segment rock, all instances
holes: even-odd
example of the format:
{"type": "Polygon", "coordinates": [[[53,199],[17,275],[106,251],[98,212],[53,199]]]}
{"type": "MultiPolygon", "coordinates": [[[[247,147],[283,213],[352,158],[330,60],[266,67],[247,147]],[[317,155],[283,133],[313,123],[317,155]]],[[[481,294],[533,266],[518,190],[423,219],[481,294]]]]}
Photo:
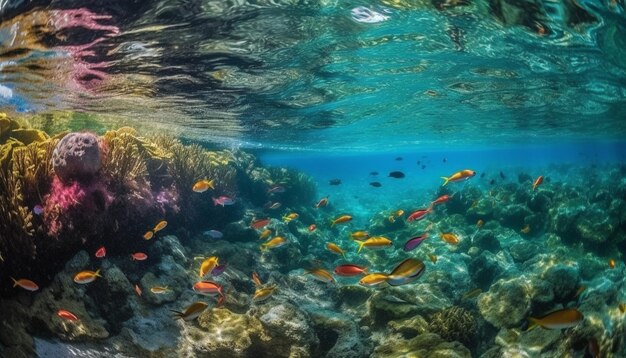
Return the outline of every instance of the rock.
{"type": "Polygon", "coordinates": [[[284,357],[291,356],[308,357],[315,350],[319,343],[309,319],[305,313],[300,310],[295,306],[288,303],[280,303],[271,305],[264,305],[259,308],[258,317],[266,330],[268,335],[272,336],[272,343],[268,352],[272,352],[273,355],[284,357]]]}
{"type": "Polygon", "coordinates": [[[352,317],[350,316],[332,311],[314,308],[307,311],[313,322],[320,343],[317,355],[325,357],[340,357],[344,358],[353,357],[365,357],[370,355],[373,349],[373,345],[364,332],[360,330],[352,317]]]}
{"type": "Polygon", "coordinates": [[[149,248],[149,257],[161,257],[165,255],[171,256],[176,263],[181,264],[188,264],[189,260],[190,260],[188,251],[180,242],[176,236],[172,235],[168,235],[160,238],[149,248]]]}
{"type": "Polygon", "coordinates": [[[0,347],[6,347],[3,353],[2,357],[30,357],[34,356],[34,343],[33,338],[29,332],[27,332],[28,318],[29,317],[28,308],[14,300],[0,300],[0,312],[2,312],[2,318],[0,321],[0,347]]]}
{"type": "Polygon", "coordinates": [[[60,178],[63,182],[68,183],[75,179],[92,179],[101,168],[101,158],[100,141],[98,137],[94,134],[86,132],[75,132],[65,135],[57,144],[52,155],[53,166],[56,176],[60,178]]]}
{"type": "Polygon", "coordinates": [[[525,221],[524,221],[526,217],[531,215],[532,213],[525,205],[517,204],[511,204],[513,205],[508,205],[500,209],[496,214],[496,219],[499,220],[502,225],[510,228],[518,230],[524,226],[525,221]]]}
{"type": "Polygon", "coordinates": [[[531,242],[526,240],[520,240],[512,244],[509,248],[509,252],[511,256],[515,262],[523,262],[531,258],[536,255],[539,251],[539,247],[531,242]]]}
{"type": "Polygon", "coordinates": [[[536,213],[540,213],[545,216],[549,209],[552,204],[552,200],[546,191],[542,190],[543,191],[536,191],[532,196],[528,202],[529,209],[536,213]]]}
{"type": "Polygon", "coordinates": [[[473,245],[477,246],[484,250],[488,250],[493,253],[497,253],[501,248],[500,243],[493,231],[489,230],[479,230],[474,237],[472,241],[473,245]]]}
{"type": "Polygon", "coordinates": [[[395,320],[412,317],[417,314],[424,315],[428,315],[442,310],[453,305],[451,301],[442,293],[437,285],[425,283],[415,284],[388,288],[382,291],[375,292],[368,301],[369,313],[369,318],[373,324],[384,324],[391,320],[395,320]]]}
{"type": "Polygon", "coordinates": [[[389,328],[391,332],[400,334],[406,338],[412,338],[429,331],[429,323],[421,315],[416,315],[411,317],[403,319],[390,321],[388,324],[388,328],[389,328]]]}
{"type": "Polygon", "coordinates": [[[117,267],[113,265],[101,271],[102,277],[89,284],[87,288],[87,293],[92,299],[102,317],[105,318],[108,324],[108,329],[111,333],[116,334],[121,330],[123,322],[131,318],[134,314],[134,308],[132,304],[135,299],[134,287],[128,280],[122,271],[117,267]]]}
{"type": "Polygon", "coordinates": [[[258,233],[242,220],[234,222],[228,223],[223,230],[223,240],[230,242],[256,242],[258,239],[258,233]]]}
{"type": "Polygon", "coordinates": [[[481,294],[478,298],[478,307],[483,318],[497,328],[510,328],[519,325],[526,316],[530,308],[531,302],[531,291],[532,283],[530,279],[524,276],[521,276],[509,279],[501,279],[491,286],[489,291],[481,294]]]}
{"type": "Polygon", "coordinates": [[[474,258],[470,262],[468,266],[468,271],[473,282],[484,290],[488,289],[494,281],[503,274],[505,273],[506,268],[502,262],[492,253],[488,251],[483,251],[481,254],[474,258]]]}
{"type": "MultiPolygon", "coordinates": [[[[496,337],[495,342],[502,347],[502,351],[509,352],[514,351],[519,352],[520,356],[538,356],[543,353],[549,352],[553,347],[554,344],[560,339],[562,332],[558,330],[535,329],[528,331],[521,331],[518,329],[501,329],[496,337]]],[[[552,356],[548,354],[547,356],[552,356]]]]}
{"type": "Polygon", "coordinates": [[[425,333],[409,340],[404,339],[396,335],[391,337],[386,336],[384,342],[378,345],[371,357],[374,358],[426,357],[433,358],[471,358],[471,352],[459,342],[446,342],[440,337],[433,333],[425,333]]]}
{"type": "Polygon", "coordinates": [[[577,265],[572,265],[556,264],[545,271],[542,278],[551,284],[554,292],[555,300],[559,302],[572,297],[574,293],[578,288],[580,283],[579,270],[577,265]]]}

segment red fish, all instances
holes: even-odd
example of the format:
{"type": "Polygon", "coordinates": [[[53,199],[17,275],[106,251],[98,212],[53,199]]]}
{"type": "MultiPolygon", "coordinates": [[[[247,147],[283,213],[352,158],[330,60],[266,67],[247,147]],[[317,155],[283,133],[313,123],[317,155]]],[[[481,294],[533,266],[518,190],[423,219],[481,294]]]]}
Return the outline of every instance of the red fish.
{"type": "Polygon", "coordinates": [[[433,210],[430,208],[426,209],[419,209],[415,211],[408,216],[407,221],[411,222],[414,221],[418,221],[422,220],[425,216],[431,212],[433,210]]]}
{"type": "Polygon", "coordinates": [[[61,309],[57,312],[57,316],[63,319],[70,321],[77,321],[78,319],[78,317],[72,313],[66,310],[61,309]]]}
{"type": "Polygon", "coordinates": [[[106,250],[104,246],[102,246],[96,251],[95,256],[97,258],[104,258],[106,255],[106,250]]]}
{"type": "Polygon", "coordinates": [[[251,228],[256,229],[260,229],[268,225],[270,221],[270,219],[268,218],[263,219],[253,220],[251,224],[250,223],[251,228]]]}
{"type": "Polygon", "coordinates": [[[140,252],[136,252],[138,253],[131,254],[131,258],[134,260],[142,261],[147,259],[148,258],[147,254],[140,252]]]}
{"type": "Polygon", "coordinates": [[[367,268],[365,267],[360,266],[351,264],[345,264],[337,266],[334,270],[334,273],[340,276],[348,277],[355,276],[363,274],[367,274],[367,268]]]}
{"type": "Polygon", "coordinates": [[[314,232],[312,231],[316,230],[316,226],[315,224],[311,224],[308,228],[309,232],[314,232]]]}
{"type": "Polygon", "coordinates": [[[537,177],[535,181],[534,180],[532,190],[534,191],[538,185],[539,187],[540,183],[541,185],[543,181],[543,176],[538,176],[540,177],[537,177]]]}
{"type": "Polygon", "coordinates": [[[324,207],[328,205],[328,197],[324,197],[316,204],[316,208],[324,207]]]}
{"type": "Polygon", "coordinates": [[[441,196],[432,202],[430,206],[433,207],[436,205],[444,203],[448,201],[448,200],[452,197],[446,194],[441,196]]]}

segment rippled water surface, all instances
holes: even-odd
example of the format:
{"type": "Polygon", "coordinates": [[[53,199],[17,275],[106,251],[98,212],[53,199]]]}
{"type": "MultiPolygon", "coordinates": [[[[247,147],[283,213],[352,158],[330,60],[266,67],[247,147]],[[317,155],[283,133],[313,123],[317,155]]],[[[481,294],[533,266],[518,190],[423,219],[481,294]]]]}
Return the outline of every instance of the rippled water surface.
{"type": "Polygon", "coordinates": [[[35,113],[69,109],[102,116],[110,125],[128,124],[176,133],[183,137],[255,147],[352,150],[409,147],[413,145],[449,145],[589,140],[623,138],[626,133],[626,23],[623,0],[561,1],[456,0],[308,1],[242,1],[183,0],[179,1],[3,1],[0,6],[4,19],[0,25],[0,105],[18,112],[35,113]]]}

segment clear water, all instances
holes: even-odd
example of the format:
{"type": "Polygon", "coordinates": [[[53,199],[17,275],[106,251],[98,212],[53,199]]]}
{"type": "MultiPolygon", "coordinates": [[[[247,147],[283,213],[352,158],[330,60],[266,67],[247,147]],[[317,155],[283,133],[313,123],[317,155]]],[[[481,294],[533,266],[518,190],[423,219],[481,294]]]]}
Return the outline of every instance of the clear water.
{"type": "MultiPolygon", "coordinates": [[[[67,201],[53,175],[39,179],[44,192],[0,185],[0,216],[4,221],[14,220],[7,197],[20,202],[35,227],[33,235],[18,235],[6,221],[0,227],[0,317],[8,317],[0,328],[0,356],[90,356],[403,357],[412,354],[437,357],[626,357],[626,282],[624,278],[626,246],[626,17],[624,0],[381,0],[377,1],[297,0],[0,1],[0,112],[51,135],[66,131],[91,131],[98,135],[130,125],[143,140],[166,147],[153,136],[168,135],[209,150],[246,151],[260,160],[254,165],[237,156],[237,184],[219,186],[233,177],[217,171],[193,179],[218,177],[218,189],[199,196],[180,186],[165,164],[148,166],[149,178],[138,182],[125,167],[128,183],[113,189],[107,179],[92,179],[105,190],[85,199],[102,211],[74,214],[90,224],[64,230],[59,238],[49,234],[50,222],[73,223],[70,216],[51,219],[54,194],[67,201]],[[304,269],[323,267],[330,270],[349,261],[385,273],[409,256],[423,261],[427,271],[416,283],[376,290],[337,276],[337,285],[314,282],[304,269]],[[230,266],[216,281],[226,289],[225,308],[215,308],[211,297],[211,313],[189,323],[170,319],[171,310],[180,311],[199,298],[190,287],[197,279],[197,260],[214,254],[230,266]],[[527,319],[569,307],[583,312],[585,320],[566,328],[527,330],[527,319]],[[257,232],[246,231],[254,218],[272,217],[271,227],[290,241],[285,247],[260,254],[257,232]],[[393,249],[360,253],[348,234],[362,228],[393,239],[393,249]],[[471,340],[465,342],[458,317],[440,318],[450,308],[467,310],[477,325],[471,340]],[[453,196],[421,222],[407,222],[405,217],[444,194],[453,196]],[[266,301],[254,302],[253,271],[279,290],[266,301]],[[102,269],[104,277],[83,288],[72,283],[70,274],[86,269],[102,269]],[[169,221],[167,233],[150,241],[136,239],[164,217],[169,221]],[[465,168],[477,171],[474,178],[442,187],[442,178],[465,168]],[[33,294],[12,286],[11,276],[36,279],[41,288],[33,294]],[[432,237],[416,251],[404,252],[404,241],[426,232],[432,237]],[[57,309],[74,309],[85,325],[58,319],[57,309]],[[210,201],[218,195],[235,195],[236,205],[223,208],[210,201]],[[265,174],[267,168],[292,168],[304,177],[265,174]],[[344,213],[355,217],[345,226],[332,227],[326,224],[344,213]],[[457,232],[461,242],[457,247],[439,239],[447,231],[457,232]],[[149,284],[169,284],[165,298],[149,292],[149,284]],[[20,249],[23,242],[52,251],[30,255],[20,249]],[[348,251],[344,257],[328,252],[325,243],[334,242],[348,251]],[[144,266],[127,255],[142,249],[150,255],[144,266]],[[110,251],[103,261],[92,256],[100,245],[110,251]],[[328,209],[314,208],[324,196],[331,200],[328,209]],[[276,184],[287,186],[284,194],[267,192],[276,184]],[[223,231],[223,239],[208,238],[209,229],[223,231]],[[293,212],[301,215],[290,224],[283,217],[293,212]],[[541,175],[545,181],[534,190],[531,183],[541,175]],[[406,174],[401,180],[388,175],[396,170],[406,174]],[[388,219],[401,208],[404,218],[388,219]],[[35,213],[35,204],[44,206],[42,215],[35,213]],[[482,291],[467,299],[475,287],[482,291]]],[[[0,127],[0,184],[4,171],[5,136],[0,127]]]]}

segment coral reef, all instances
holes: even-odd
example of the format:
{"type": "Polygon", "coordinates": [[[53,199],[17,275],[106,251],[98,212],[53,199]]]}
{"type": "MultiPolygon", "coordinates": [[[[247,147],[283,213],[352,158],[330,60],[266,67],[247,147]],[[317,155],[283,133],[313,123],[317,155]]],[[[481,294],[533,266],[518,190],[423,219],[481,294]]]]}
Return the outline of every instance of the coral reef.
{"type": "Polygon", "coordinates": [[[459,341],[467,347],[472,347],[475,343],[478,332],[476,320],[473,314],[461,307],[454,306],[429,316],[429,323],[428,327],[429,331],[437,334],[447,341],[459,341]]]}

